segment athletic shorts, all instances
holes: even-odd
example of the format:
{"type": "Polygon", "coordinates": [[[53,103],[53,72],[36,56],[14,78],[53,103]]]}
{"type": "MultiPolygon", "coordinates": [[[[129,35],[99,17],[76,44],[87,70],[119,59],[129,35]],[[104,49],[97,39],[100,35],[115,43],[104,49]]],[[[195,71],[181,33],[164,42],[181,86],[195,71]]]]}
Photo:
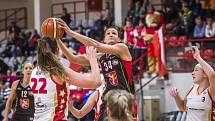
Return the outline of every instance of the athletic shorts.
{"type": "Polygon", "coordinates": [[[33,116],[19,115],[14,115],[12,119],[12,121],[33,121],[34,117],[33,116]]]}

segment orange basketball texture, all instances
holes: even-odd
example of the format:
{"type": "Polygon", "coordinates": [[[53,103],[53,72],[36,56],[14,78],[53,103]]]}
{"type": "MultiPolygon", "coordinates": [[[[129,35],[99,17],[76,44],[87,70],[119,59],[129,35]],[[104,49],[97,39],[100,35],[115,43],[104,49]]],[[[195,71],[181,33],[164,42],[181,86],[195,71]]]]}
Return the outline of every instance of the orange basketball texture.
{"type": "Polygon", "coordinates": [[[47,18],[42,24],[41,29],[42,35],[46,37],[55,38],[53,39],[58,39],[62,38],[62,37],[64,33],[64,31],[61,27],[60,29],[58,22],[57,24],[57,19],[60,19],[58,18],[47,18]]]}

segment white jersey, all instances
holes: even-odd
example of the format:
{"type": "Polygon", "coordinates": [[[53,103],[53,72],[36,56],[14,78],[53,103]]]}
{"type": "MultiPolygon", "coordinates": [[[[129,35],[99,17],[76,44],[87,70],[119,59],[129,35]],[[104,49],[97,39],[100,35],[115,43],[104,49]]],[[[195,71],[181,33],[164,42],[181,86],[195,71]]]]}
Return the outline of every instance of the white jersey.
{"type": "Polygon", "coordinates": [[[210,96],[208,89],[208,88],[204,90],[201,94],[200,93],[199,95],[197,90],[199,86],[198,85],[193,87],[187,97],[187,105],[186,103],[187,111],[187,116],[186,121],[215,121],[215,107],[214,102],[210,96]]]}
{"type": "Polygon", "coordinates": [[[49,74],[46,74],[43,72],[37,67],[33,69],[31,76],[31,80],[30,85],[32,88],[32,92],[34,93],[35,105],[35,114],[34,121],[67,121],[68,109],[69,89],[65,82],[63,85],[57,84],[52,77],[51,78],[49,74]]]}

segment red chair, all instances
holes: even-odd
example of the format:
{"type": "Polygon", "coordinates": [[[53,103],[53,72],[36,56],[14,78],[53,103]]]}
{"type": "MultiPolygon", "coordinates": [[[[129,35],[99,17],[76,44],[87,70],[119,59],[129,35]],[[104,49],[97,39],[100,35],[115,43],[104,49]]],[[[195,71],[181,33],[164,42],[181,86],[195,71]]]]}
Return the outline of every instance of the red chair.
{"type": "Polygon", "coordinates": [[[178,43],[179,46],[184,46],[188,44],[188,40],[186,36],[180,36],[177,43],[178,43]]]}
{"type": "Polygon", "coordinates": [[[171,36],[169,39],[169,45],[172,47],[177,47],[178,46],[177,43],[177,37],[175,36],[171,36]]]}
{"type": "Polygon", "coordinates": [[[212,49],[206,49],[205,51],[204,49],[203,56],[206,60],[212,60],[212,55],[213,57],[214,53],[212,49]]]}

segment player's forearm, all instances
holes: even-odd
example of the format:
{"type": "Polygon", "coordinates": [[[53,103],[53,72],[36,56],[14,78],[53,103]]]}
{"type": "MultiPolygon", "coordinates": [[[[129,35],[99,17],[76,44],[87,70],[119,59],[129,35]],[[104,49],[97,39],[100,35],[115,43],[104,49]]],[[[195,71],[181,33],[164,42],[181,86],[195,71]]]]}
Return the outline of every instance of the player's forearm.
{"type": "Polygon", "coordinates": [[[69,50],[63,43],[61,40],[56,40],[57,42],[58,47],[62,50],[63,53],[70,62],[71,63],[75,63],[76,62],[75,57],[76,56],[72,54],[69,50]]]}
{"type": "Polygon", "coordinates": [[[93,81],[95,82],[98,87],[101,85],[101,80],[100,73],[97,60],[95,59],[96,60],[92,60],[90,61],[91,69],[91,76],[90,76],[93,81]]]}
{"type": "Polygon", "coordinates": [[[62,50],[63,53],[69,61],[71,63],[82,65],[89,65],[89,61],[85,58],[82,56],[75,55],[63,44],[61,40],[57,40],[58,47],[62,50]]]}
{"type": "Polygon", "coordinates": [[[201,56],[200,56],[196,58],[199,63],[202,67],[204,71],[209,78],[210,79],[214,77],[215,77],[215,73],[213,69],[206,61],[201,58],[201,56]]]}
{"type": "Polygon", "coordinates": [[[9,111],[12,106],[12,101],[11,100],[7,100],[5,108],[4,117],[8,117],[9,111]]]}
{"type": "Polygon", "coordinates": [[[83,116],[82,111],[79,110],[74,108],[75,107],[71,106],[70,105],[69,110],[75,117],[79,119],[83,117],[84,115],[83,116]]]}
{"type": "Polygon", "coordinates": [[[178,107],[180,111],[186,111],[185,104],[184,105],[184,100],[181,99],[180,96],[175,96],[177,97],[174,97],[176,104],[178,107]]]}
{"type": "Polygon", "coordinates": [[[100,43],[95,40],[88,37],[80,34],[71,30],[69,35],[73,37],[79,41],[80,42],[87,46],[94,46],[95,47],[99,45],[100,43]]]}

